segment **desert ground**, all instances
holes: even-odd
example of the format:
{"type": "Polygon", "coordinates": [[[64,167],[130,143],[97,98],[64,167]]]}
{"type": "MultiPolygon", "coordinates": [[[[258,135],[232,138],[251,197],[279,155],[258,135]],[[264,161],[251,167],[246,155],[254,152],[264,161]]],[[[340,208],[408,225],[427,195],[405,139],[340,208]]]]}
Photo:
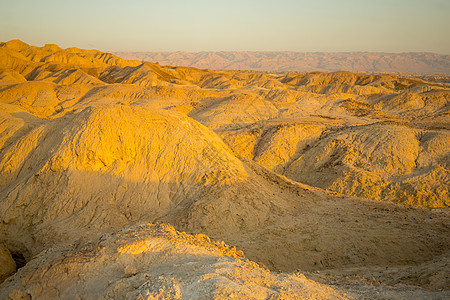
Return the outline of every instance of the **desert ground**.
{"type": "Polygon", "coordinates": [[[449,75],[402,76],[345,72],[271,72],[216,70],[169,66],[137,60],[126,60],[108,53],[49,45],[37,47],[16,40],[0,44],[0,299],[7,299],[291,299],[450,299],[450,156],[449,75]]]}

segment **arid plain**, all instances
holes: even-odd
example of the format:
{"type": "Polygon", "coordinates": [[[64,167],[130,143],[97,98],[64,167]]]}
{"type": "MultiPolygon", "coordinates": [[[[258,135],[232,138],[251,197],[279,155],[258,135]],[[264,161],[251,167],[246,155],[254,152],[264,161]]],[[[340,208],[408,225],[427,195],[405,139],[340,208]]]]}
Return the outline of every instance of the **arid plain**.
{"type": "Polygon", "coordinates": [[[215,70],[165,66],[156,63],[127,60],[95,50],[62,49],[55,45],[35,47],[16,40],[0,44],[0,233],[0,299],[7,299],[191,299],[251,298],[255,299],[450,299],[450,196],[450,128],[448,75],[437,76],[431,81],[411,76],[341,72],[271,72],[215,70]]]}

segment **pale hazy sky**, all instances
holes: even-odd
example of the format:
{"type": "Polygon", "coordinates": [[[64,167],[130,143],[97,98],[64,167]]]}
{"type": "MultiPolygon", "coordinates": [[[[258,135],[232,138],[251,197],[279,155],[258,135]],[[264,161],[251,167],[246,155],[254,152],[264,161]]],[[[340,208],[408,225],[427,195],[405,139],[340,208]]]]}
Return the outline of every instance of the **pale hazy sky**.
{"type": "Polygon", "coordinates": [[[450,0],[272,0],[185,0],[119,0],[0,0],[0,41],[20,39],[27,43],[38,46],[53,42],[63,47],[93,48],[106,51],[219,51],[223,50],[278,51],[365,51],[408,52],[423,51],[450,54],[450,0]]]}

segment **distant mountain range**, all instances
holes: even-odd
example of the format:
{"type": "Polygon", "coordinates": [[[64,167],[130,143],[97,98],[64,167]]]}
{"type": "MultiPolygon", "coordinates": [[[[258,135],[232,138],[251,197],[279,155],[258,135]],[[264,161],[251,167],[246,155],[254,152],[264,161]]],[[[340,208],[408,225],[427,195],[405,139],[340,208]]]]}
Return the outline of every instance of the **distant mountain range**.
{"type": "Polygon", "coordinates": [[[360,52],[338,52],[334,53],[320,52],[309,53],[303,52],[260,52],[233,51],[229,52],[114,52],[114,54],[123,58],[144,61],[158,62],[163,65],[186,66],[207,69],[249,70],[266,71],[298,71],[302,72],[321,71],[341,71],[366,72],[413,73],[450,74],[450,55],[420,52],[400,53],[360,52]]]}

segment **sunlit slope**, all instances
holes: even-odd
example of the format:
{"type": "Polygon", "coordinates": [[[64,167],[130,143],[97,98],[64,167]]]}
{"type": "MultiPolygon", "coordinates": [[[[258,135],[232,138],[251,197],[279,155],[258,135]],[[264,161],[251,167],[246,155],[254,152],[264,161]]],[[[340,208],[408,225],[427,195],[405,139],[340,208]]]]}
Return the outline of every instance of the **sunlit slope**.
{"type": "Polygon", "coordinates": [[[290,178],[313,185],[334,190],[340,193],[349,193],[366,198],[418,205],[435,206],[449,206],[449,162],[448,150],[450,146],[450,136],[448,132],[418,130],[401,124],[389,123],[377,123],[369,125],[347,128],[324,134],[321,138],[300,154],[298,158],[286,166],[285,174],[290,178]]]}
{"type": "Polygon", "coordinates": [[[226,143],[230,145],[242,156],[253,159],[260,164],[294,180],[343,194],[354,195],[365,198],[414,205],[437,207],[449,207],[449,154],[450,136],[446,130],[425,130],[393,122],[380,122],[367,125],[334,127],[327,129],[326,125],[303,122],[298,124],[260,125],[233,131],[224,131],[220,133],[226,143]]]}
{"type": "Polygon", "coordinates": [[[48,44],[42,47],[31,46],[18,40],[13,40],[8,42],[0,44],[2,57],[2,65],[13,68],[16,66],[23,68],[21,71],[25,70],[27,66],[47,64],[63,64],[67,66],[73,65],[82,68],[86,68],[104,66],[111,66],[115,65],[120,66],[138,65],[140,63],[119,58],[113,55],[95,50],[86,50],[74,48],[63,49],[53,44],[48,44]]]}
{"type": "Polygon", "coordinates": [[[23,243],[30,250],[37,251],[43,244],[63,241],[73,235],[79,237],[87,227],[94,227],[98,230],[116,229],[134,220],[152,220],[187,206],[194,197],[198,197],[210,187],[216,188],[244,180],[247,175],[242,163],[232,155],[225,144],[213,133],[188,117],[171,112],[119,105],[88,107],[81,112],[50,121],[42,120],[21,111],[1,114],[2,141],[0,158],[1,178],[1,208],[4,224],[8,231],[1,238],[23,243]],[[52,240],[45,238],[51,232],[52,240]]]}
{"type": "Polygon", "coordinates": [[[211,242],[206,235],[191,236],[183,232],[177,232],[170,226],[148,224],[119,231],[113,234],[107,234],[81,249],[77,248],[72,250],[57,248],[43,253],[35,258],[17,273],[15,281],[8,281],[1,285],[0,295],[3,299],[20,297],[69,299],[74,298],[93,298],[138,299],[144,298],[155,299],[221,299],[233,297],[241,299],[263,299],[273,297],[287,299],[347,299],[342,292],[307,279],[301,274],[279,274],[273,273],[250,261],[243,259],[240,253],[230,248],[225,243],[211,242]]]}

